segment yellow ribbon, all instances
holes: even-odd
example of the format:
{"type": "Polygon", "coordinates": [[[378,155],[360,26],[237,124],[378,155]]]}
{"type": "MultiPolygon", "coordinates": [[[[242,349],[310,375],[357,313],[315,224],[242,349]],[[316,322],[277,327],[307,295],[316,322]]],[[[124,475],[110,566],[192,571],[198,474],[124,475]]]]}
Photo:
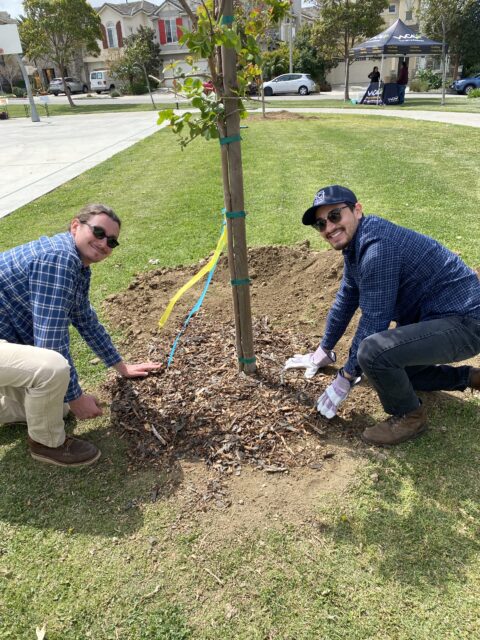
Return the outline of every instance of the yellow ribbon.
{"type": "Polygon", "coordinates": [[[194,285],[207,273],[214,267],[220,256],[225,246],[227,238],[227,229],[225,225],[216,247],[214,254],[207,264],[202,267],[187,283],[180,288],[170,300],[164,312],[159,321],[159,327],[162,328],[166,323],[176,303],[184,293],[194,285]]]}

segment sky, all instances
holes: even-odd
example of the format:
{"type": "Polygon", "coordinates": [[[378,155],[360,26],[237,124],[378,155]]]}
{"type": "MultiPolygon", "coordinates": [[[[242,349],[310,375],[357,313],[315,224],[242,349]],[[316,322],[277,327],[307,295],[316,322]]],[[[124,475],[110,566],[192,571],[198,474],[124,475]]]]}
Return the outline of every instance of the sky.
{"type": "MultiPolygon", "coordinates": [[[[0,11],[5,11],[9,13],[12,18],[16,18],[23,13],[23,0],[0,0],[0,11]]],[[[102,4],[102,0],[89,0],[89,3],[93,6],[99,6],[102,4]]],[[[107,0],[113,4],[117,4],[126,0],[107,0]]],[[[154,4],[160,4],[161,0],[149,0],[154,4]]],[[[304,6],[309,4],[308,0],[304,0],[302,3],[304,6]]]]}

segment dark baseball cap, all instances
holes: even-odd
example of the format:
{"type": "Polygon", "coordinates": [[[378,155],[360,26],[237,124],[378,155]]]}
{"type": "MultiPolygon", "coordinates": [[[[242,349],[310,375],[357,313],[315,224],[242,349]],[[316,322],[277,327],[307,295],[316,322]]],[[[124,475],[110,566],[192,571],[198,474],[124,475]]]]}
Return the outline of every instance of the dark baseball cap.
{"type": "Polygon", "coordinates": [[[311,225],[315,223],[315,214],[316,210],[319,206],[343,203],[355,205],[357,203],[357,199],[354,193],[348,188],[337,185],[332,185],[320,189],[316,194],[313,201],[313,205],[303,213],[302,221],[304,225],[311,225]]]}

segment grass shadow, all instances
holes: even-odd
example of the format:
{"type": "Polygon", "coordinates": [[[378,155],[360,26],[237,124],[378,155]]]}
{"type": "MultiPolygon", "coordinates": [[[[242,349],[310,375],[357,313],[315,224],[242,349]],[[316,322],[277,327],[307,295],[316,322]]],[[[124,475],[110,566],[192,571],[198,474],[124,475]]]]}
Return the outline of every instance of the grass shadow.
{"type": "Polygon", "coordinates": [[[327,534],[336,544],[363,550],[369,554],[372,568],[383,577],[410,585],[446,586],[454,578],[461,581],[468,571],[469,564],[477,559],[480,548],[479,524],[480,520],[480,486],[478,482],[478,467],[480,460],[480,442],[478,435],[480,424],[480,414],[477,401],[467,401],[439,392],[423,395],[428,410],[430,429],[421,439],[403,444],[391,450],[386,461],[378,464],[378,475],[374,473],[372,482],[363,483],[359,491],[356,514],[353,521],[347,517],[339,518],[327,534]]]}
{"type": "MultiPolygon", "coordinates": [[[[26,425],[16,424],[0,426],[0,475],[2,479],[0,502],[0,520],[16,525],[110,537],[127,536],[141,528],[143,524],[141,505],[167,496],[176,484],[181,483],[181,469],[167,478],[157,469],[146,469],[141,475],[131,469],[125,454],[125,446],[103,426],[88,430],[82,429],[80,434],[98,445],[103,453],[99,461],[90,467],[70,469],[39,463],[29,456],[26,441],[26,425]]],[[[67,422],[67,431],[72,431],[72,423],[67,422]]]]}

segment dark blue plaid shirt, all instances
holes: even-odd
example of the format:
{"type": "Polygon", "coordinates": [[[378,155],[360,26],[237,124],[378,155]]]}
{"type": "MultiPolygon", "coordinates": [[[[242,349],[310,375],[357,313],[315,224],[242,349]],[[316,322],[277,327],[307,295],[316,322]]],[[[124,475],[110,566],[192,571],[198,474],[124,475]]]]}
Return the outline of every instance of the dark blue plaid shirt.
{"type": "Polygon", "coordinates": [[[65,398],[66,402],[78,398],[82,393],[70,354],[69,325],[73,325],[98,357],[109,367],[122,360],[108,334],[100,322],[88,299],[91,271],[82,264],[70,231],[50,237],[42,237],[38,240],[16,247],[0,254],[0,338],[12,343],[31,345],[57,351],[67,359],[70,365],[70,383],[65,398]]]}
{"type": "Polygon", "coordinates": [[[361,219],[353,240],[344,250],[344,272],[340,288],[327,318],[326,328],[321,344],[324,349],[331,350],[343,335],[358,307],[362,312],[356,333],[353,339],[345,369],[350,375],[359,375],[361,371],[357,361],[357,353],[361,341],[368,336],[388,329],[391,321],[395,321],[398,325],[406,325],[448,316],[468,316],[480,318],[480,281],[475,272],[471,269],[455,254],[433,239],[375,216],[369,216],[361,219]]]}

